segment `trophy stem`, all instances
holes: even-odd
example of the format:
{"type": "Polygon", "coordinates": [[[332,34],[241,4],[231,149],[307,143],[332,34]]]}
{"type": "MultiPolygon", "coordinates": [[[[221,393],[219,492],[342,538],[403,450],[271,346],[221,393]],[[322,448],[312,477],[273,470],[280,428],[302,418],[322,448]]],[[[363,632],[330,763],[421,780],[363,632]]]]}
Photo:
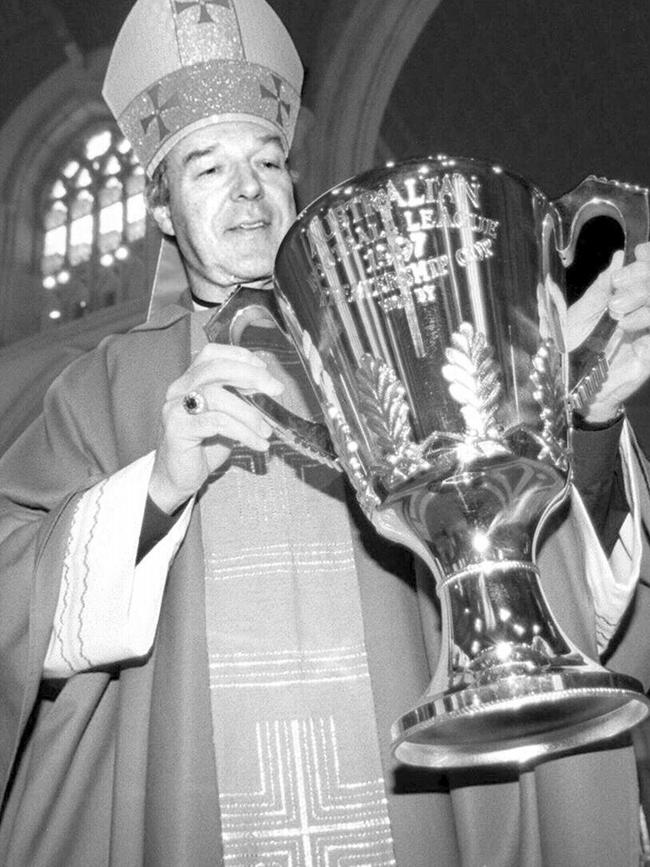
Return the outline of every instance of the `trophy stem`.
{"type": "Polygon", "coordinates": [[[637,680],[609,671],[583,654],[558,627],[545,601],[536,567],[531,562],[486,562],[445,577],[439,585],[446,636],[441,660],[430,686],[418,704],[393,724],[393,751],[401,762],[425,767],[448,768],[509,764],[524,765],[604,740],[633,727],[648,714],[648,702],[637,680]]]}

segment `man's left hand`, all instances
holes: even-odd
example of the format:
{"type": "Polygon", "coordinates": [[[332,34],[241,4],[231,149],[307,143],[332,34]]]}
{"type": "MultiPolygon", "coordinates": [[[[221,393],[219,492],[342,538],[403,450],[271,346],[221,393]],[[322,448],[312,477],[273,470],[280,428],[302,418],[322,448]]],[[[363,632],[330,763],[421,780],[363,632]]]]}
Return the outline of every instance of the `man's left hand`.
{"type": "Polygon", "coordinates": [[[603,423],[615,418],[626,400],[650,378],[650,241],[635,247],[635,261],[623,267],[623,251],[615,253],[609,266],[568,311],[568,336],[569,350],[580,345],[607,308],[618,325],[607,346],[606,355],[609,365],[609,372],[604,384],[584,412],[585,419],[592,423],[603,423]]]}

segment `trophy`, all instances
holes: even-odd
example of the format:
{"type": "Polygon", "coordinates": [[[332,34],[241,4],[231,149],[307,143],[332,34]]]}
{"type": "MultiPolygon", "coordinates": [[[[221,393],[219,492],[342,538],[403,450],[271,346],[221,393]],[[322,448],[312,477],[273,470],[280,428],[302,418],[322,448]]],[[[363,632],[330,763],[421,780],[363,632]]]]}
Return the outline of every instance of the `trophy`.
{"type": "Polygon", "coordinates": [[[648,236],[647,190],[591,177],[566,196],[554,202],[526,180],[498,166],[472,159],[439,157],[405,162],[366,172],[326,192],[301,213],[283,241],[276,260],[274,293],[244,289],[226,304],[207,332],[213,339],[226,328],[233,343],[255,315],[268,316],[270,301],[302,360],[322,408],[324,425],[297,418],[262,394],[248,398],[263,411],[284,439],[344,470],[366,514],[380,533],[413,549],[432,570],[440,602],[443,634],[440,663],[424,696],[395,722],[392,732],[394,754],[403,763],[434,768],[529,763],[615,736],[637,724],[648,714],[648,702],[637,680],[609,671],[582,653],[560,628],[545,599],[535,561],[536,543],[547,516],[567,497],[571,476],[571,409],[586,402],[602,380],[607,364],[603,349],[615,325],[606,313],[592,335],[570,359],[566,344],[565,268],[573,260],[575,239],[584,221],[602,213],[615,217],[625,229],[627,252],[648,236]]]}

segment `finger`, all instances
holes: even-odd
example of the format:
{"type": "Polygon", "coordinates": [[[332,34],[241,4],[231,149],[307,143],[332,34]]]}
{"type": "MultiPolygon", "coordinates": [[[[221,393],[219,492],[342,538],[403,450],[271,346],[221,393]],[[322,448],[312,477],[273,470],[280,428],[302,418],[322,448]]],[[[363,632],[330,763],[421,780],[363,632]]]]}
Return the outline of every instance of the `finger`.
{"type": "Polygon", "coordinates": [[[650,261],[650,240],[636,245],[634,252],[635,258],[639,261],[650,261]]]}
{"type": "Polygon", "coordinates": [[[650,261],[646,261],[642,259],[627,265],[619,271],[613,276],[612,281],[617,288],[624,288],[632,284],[647,280],[650,273],[650,261]]]}
{"type": "Polygon", "coordinates": [[[202,370],[211,367],[217,379],[229,376],[229,371],[233,369],[240,371],[249,368],[263,370],[268,370],[268,363],[261,354],[240,346],[212,343],[203,347],[193,360],[187,371],[202,370]]]}
{"type": "Polygon", "coordinates": [[[569,307],[569,314],[575,322],[592,319],[596,321],[605,309],[613,290],[613,277],[621,272],[623,261],[623,251],[616,251],[613,255],[609,266],[599,274],[592,284],[588,287],[579,300],[569,307]]]}
{"type": "Polygon", "coordinates": [[[613,271],[617,271],[623,267],[624,263],[624,259],[625,255],[624,250],[615,250],[610,261],[610,264],[607,270],[613,271]]]}
{"type": "Polygon", "coordinates": [[[190,423],[186,426],[186,438],[207,447],[224,442],[231,444],[238,443],[257,451],[266,451],[269,446],[269,439],[272,433],[271,427],[261,417],[245,422],[240,419],[219,411],[209,410],[193,417],[190,423]]]}
{"type": "Polygon", "coordinates": [[[228,416],[247,426],[262,436],[270,436],[271,429],[260,410],[249,402],[243,399],[238,393],[214,384],[207,385],[203,393],[208,411],[218,412],[228,416]]]}
{"type": "Polygon", "coordinates": [[[173,383],[168,392],[168,396],[173,398],[192,390],[202,392],[210,386],[215,385],[221,386],[228,385],[247,392],[262,392],[276,398],[284,389],[283,384],[273,376],[263,362],[254,365],[245,360],[222,359],[218,360],[206,360],[189,368],[184,375],[173,383]]]}
{"type": "Polygon", "coordinates": [[[598,323],[603,313],[608,307],[614,292],[613,281],[613,276],[620,272],[624,258],[623,251],[615,251],[608,267],[603,271],[599,275],[578,300],[569,307],[567,312],[566,339],[567,348],[571,351],[580,346],[592,332],[598,323]]]}
{"type": "Polygon", "coordinates": [[[650,328],[650,307],[646,306],[642,306],[627,314],[621,317],[616,317],[618,326],[624,331],[628,333],[641,332],[650,328]]]}
{"type": "Polygon", "coordinates": [[[198,352],[191,366],[208,361],[236,361],[247,362],[255,366],[260,366],[265,364],[263,360],[254,352],[244,347],[229,344],[215,343],[208,343],[198,352]]]}
{"type": "Polygon", "coordinates": [[[267,451],[269,447],[269,439],[272,432],[270,427],[263,421],[263,428],[269,432],[264,435],[260,434],[254,429],[231,416],[220,413],[216,413],[217,418],[216,423],[217,431],[211,438],[204,438],[203,444],[208,447],[224,440],[239,444],[256,451],[267,451]]]}
{"type": "Polygon", "coordinates": [[[617,330],[619,341],[614,350],[607,353],[609,369],[607,378],[601,390],[606,399],[623,402],[641,386],[650,377],[650,333],[633,336],[617,330]]]}
{"type": "Polygon", "coordinates": [[[565,337],[568,349],[572,350],[581,345],[594,329],[603,313],[607,309],[611,296],[611,283],[599,277],[577,302],[569,306],[567,313],[565,337]]]}
{"type": "Polygon", "coordinates": [[[213,384],[205,387],[201,395],[205,403],[204,409],[197,413],[187,413],[182,398],[173,400],[175,416],[173,423],[176,427],[176,433],[194,440],[199,440],[220,434],[234,437],[233,433],[245,429],[254,435],[254,440],[268,439],[272,432],[272,428],[258,409],[242,399],[236,393],[232,393],[219,386],[213,384]]]}
{"type": "Polygon", "coordinates": [[[615,291],[609,302],[609,309],[612,316],[617,319],[621,319],[625,316],[639,309],[650,305],[650,262],[637,262],[628,266],[620,272],[614,278],[615,291]]]}
{"type": "Polygon", "coordinates": [[[612,282],[617,292],[622,291],[640,284],[647,285],[650,281],[650,261],[639,260],[627,265],[612,276],[612,282]]]}

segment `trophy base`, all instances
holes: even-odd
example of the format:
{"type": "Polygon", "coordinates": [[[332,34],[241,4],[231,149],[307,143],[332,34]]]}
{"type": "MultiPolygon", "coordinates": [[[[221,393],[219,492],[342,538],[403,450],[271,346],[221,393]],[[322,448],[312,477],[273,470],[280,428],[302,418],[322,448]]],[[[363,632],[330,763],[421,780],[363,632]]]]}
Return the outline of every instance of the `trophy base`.
{"type": "Polygon", "coordinates": [[[508,677],[490,684],[443,693],[428,699],[401,717],[392,727],[393,751],[397,759],[405,764],[438,769],[462,768],[502,765],[527,765],[611,738],[633,727],[648,715],[650,704],[636,679],[607,671],[578,671],[574,669],[508,677]]]}

